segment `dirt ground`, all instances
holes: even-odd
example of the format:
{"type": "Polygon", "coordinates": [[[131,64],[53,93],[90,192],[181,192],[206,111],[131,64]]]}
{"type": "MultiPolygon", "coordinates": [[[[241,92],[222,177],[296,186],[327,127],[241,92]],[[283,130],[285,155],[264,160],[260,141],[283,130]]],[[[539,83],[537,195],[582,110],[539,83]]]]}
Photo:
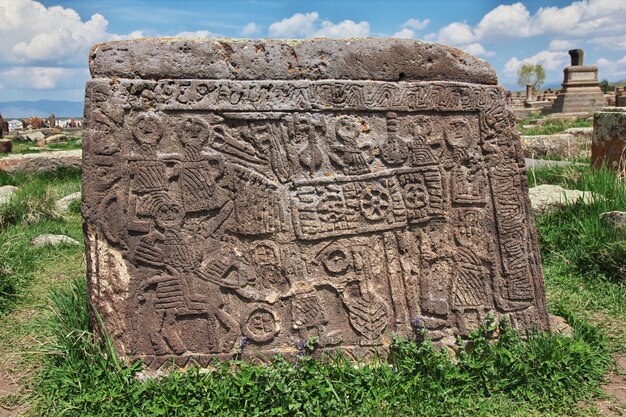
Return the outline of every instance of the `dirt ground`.
{"type": "Polygon", "coordinates": [[[607,395],[606,399],[598,400],[596,404],[600,411],[601,415],[614,417],[615,416],[626,416],[626,354],[619,354],[615,358],[618,369],[610,374],[607,379],[607,384],[603,387],[604,391],[607,395]]]}

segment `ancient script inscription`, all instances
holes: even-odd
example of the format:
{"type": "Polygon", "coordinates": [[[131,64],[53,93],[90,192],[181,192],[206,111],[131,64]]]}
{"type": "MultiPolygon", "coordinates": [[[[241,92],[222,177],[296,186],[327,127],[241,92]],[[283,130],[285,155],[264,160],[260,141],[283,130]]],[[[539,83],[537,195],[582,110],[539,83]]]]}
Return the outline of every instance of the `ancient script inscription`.
{"type": "Polygon", "coordinates": [[[500,88],[457,83],[396,83],[369,81],[223,82],[207,80],[133,81],[104,82],[97,80],[89,82],[84,187],[92,297],[120,351],[156,369],[171,360],[180,365],[237,357],[251,358],[293,353],[299,342],[316,338],[321,350],[341,349],[351,356],[363,356],[385,349],[393,333],[412,338],[411,320],[419,316],[435,341],[469,333],[490,313],[509,316],[518,328],[547,327],[540,266],[526,191],[527,186],[513,119],[500,88]]]}

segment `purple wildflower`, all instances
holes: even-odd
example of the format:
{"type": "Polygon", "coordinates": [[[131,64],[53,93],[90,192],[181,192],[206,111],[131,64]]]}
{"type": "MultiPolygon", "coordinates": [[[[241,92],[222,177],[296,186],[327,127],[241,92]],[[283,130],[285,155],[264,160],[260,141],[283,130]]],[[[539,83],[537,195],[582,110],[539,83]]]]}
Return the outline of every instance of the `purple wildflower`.
{"type": "Polygon", "coordinates": [[[240,355],[242,353],[248,342],[248,340],[246,336],[243,336],[241,339],[239,351],[240,355]]]}

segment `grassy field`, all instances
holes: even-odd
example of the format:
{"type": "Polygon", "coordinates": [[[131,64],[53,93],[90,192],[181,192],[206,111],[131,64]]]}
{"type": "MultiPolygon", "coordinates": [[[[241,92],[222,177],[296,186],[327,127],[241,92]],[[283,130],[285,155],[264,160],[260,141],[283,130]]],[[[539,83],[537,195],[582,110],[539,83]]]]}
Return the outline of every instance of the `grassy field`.
{"type": "Polygon", "coordinates": [[[592,127],[593,123],[592,120],[560,121],[562,120],[547,120],[541,125],[535,125],[531,128],[523,128],[522,126],[528,125],[539,116],[534,116],[529,118],[524,119],[517,122],[518,129],[522,135],[549,135],[559,133],[569,128],[592,127]]]}
{"type": "Polygon", "coordinates": [[[13,140],[12,154],[4,153],[0,153],[0,157],[7,156],[14,154],[36,153],[53,151],[56,150],[68,150],[81,149],[82,147],[81,143],[82,137],[69,137],[68,142],[50,144],[46,146],[39,147],[36,142],[13,140]]]}
{"type": "Polygon", "coordinates": [[[89,332],[82,248],[69,246],[35,249],[29,243],[39,233],[63,233],[81,241],[80,217],[76,208],[62,216],[52,210],[53,200],[80,189],[80,173],[71,172],[45,176],[0,177],[0,185],[15,184],[22,188],[17,198],[0,211],[0,270],[3,287],[0,291],[0,368],[17,380],[19,390],[0,399],[0,405],[22,407],[31,416],[176,416],[213,415],[236,416],[392,416],[403,415],[450,416],[587,416],[597,414],[594,405],[604,377],[611,367],[611,354],[626,351],[626,244],[620,236],[599,222],[599,212],[626,209],[625,185],[606,172],[592,174],[585,166],[536,171],[529,174],[530,184],[557,183],[567,187],[593,191],[605,196],[586,206],[578,204],[537,218],[550,311],[563,317],[574,327],[574,337],[540,333],[522,339],[504,323],[487,322],[466,343],[461,341],[456,359],[428,345],[396,339],[390,360],[356,366],[341,358],[327,358],[326,365],[307,356],[314,344],[308,345],[297,365],[278,358],[269,366],[253,366],[238,362],[216,364],[210,373],[193,369],[142,382],[137,376],[138,368],[120,363],[112,352],[89,332]],[[498,331],[500,339],[494,343],[488,336],[498,331]]]}

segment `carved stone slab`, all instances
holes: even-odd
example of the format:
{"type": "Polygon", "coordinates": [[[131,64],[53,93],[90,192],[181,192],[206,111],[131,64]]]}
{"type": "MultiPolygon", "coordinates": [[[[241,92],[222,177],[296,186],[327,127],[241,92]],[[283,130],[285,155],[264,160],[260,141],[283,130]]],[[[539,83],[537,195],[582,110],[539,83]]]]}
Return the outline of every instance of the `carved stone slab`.
{"type": "Polygon", "coordinates": [[[393,333],[412,338],[412,320],[419,318],[435,341],[444,342],[472,330],[490,313],[508,316],[520,329],[548,329],[543,279],[522,154],[512,112],[490,66],[453,48],[411,40],[309,40],[303,41],[162,39],[115,42],[95,46],[91,52],[92,79],[87,83],[85,121],[83,207],[91,303],[121,356],[142,360],[154,370],[171,360],[179,366],[195,363],[205,366],[214,358],[264,359],[276,354],[297,354],[296,345],[316,337],[322,351],[341,349],[355,358],[386,350],[393,333]]]}

